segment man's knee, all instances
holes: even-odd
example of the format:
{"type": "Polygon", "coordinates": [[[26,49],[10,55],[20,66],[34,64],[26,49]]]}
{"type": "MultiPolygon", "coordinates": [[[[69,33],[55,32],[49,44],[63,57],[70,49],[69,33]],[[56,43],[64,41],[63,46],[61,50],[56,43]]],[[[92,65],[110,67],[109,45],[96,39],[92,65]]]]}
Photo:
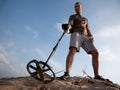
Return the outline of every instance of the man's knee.
{"type": "Polygon", "coordinates": [[[70,47],[69,53],[71,54],[75,54],[77,50],[78,49],[74,47],[70,47]]]}
{"type": "Polygon", "coordinates": [[[96,50],[94,50],[89,53],[93,56],[98,56],[99,54],[100,53],[96,50]]]}

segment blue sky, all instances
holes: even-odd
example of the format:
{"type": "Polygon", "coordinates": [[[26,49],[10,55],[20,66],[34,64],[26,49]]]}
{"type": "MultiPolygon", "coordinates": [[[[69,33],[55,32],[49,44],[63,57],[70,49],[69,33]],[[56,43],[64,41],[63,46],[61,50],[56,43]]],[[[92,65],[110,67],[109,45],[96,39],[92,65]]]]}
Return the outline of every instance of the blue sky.
{"type": "MultiPolygon", "coordinates": [[[[63,23],[67,23],[68,19],[71,14],[74,14],[74,2],[79,1],[83,4],[83,8],[82,15],[88,18],[89,22],[89,25],[90,29],[94,36],[95,40],[95,42],[94,42],[96,46],[99,51],[100,55],[99,62],[100,60],[100,66],[99,71],[102,76],[111,80],[117,83],[120,83],[120,76],[119,78],[120,73],[118,70],[120,66],[120,62],[119,58],[120,52],[120,47],[119,49],[120,43],[119,39],[120,37],[120,1],[118,0],[58,0],[50,0],[46,1],[40,0],[0,0],[0,77],[6,77],[27,76],[28,74],[26,67],[27,63],[32,59],[36,59],[40,61],[46,61],[46,60],[63,31],[62,32],[61,25],[63,23]]],[[[69,39],[70,35],[65,35],[59,45],[55,54],[50,60],[48,63],[53,69],[56,72],[58,72],[64,69],[65,69],[66,56],[67,56],[69,48],[69,39]]],[[[81,49],[80,53],[77,53],[75,56],[71,72],[72,77],[73,76],[82,76],[83,74],[82,69],[85,69],[88,74],[92,76],[93,76],[93,71],[91,63],[91,56],[88,55],[81,49]]],[[[59,74],[60,75],[64,74],[63,73],[63,72],[59,74]]]]}

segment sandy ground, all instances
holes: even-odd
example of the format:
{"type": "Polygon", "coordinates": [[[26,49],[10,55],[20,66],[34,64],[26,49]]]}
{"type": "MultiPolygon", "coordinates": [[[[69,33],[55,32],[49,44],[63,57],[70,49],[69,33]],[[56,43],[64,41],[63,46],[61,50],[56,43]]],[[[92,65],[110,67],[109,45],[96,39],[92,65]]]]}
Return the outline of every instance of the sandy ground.
{"type": "Polygon", "coordinates": [[[56,79],[52,82],[48,83],[44,83],[41,81],[39,81],[33,78],[34,77],[27,76],[29,77],[24,77],[8,78],[1,78],[0,81],[0,90],[120,90],[120,85],[114,83],[110,83],[103,81],[96,80],[85,77],[72,77],[68,80],[67,81],[63,80],[56,79]]]}

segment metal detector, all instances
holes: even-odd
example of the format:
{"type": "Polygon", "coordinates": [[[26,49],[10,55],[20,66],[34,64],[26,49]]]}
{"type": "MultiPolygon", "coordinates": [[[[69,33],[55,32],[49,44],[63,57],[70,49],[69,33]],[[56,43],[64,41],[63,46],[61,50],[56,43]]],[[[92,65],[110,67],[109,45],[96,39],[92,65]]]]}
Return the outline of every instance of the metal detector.
{"type": "Polygon", "coordinates": [[[68,26],[67,24],[62,24],[62,28],[64,31],[60,38],[59,39],[57,43],[53,48],[53,49],[48,58],[46,61],[47,62],[39,61],[34,59],[30,61],[27,65],[27,70],[30,75],[36,79],[44,82],[52,82],[55,78],[55,74],[50,66],[47,64],[48,62],[55,52],[58,46],[58,45],[65,34],[68,26]]]}

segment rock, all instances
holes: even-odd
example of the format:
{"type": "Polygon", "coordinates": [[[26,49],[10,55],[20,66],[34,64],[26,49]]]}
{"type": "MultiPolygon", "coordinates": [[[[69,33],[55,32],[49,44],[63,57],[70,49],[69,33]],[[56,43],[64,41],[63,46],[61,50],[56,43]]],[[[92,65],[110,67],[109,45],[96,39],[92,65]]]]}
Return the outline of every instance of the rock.
{"type": "Polygon", "coordinates": [[[108,82],[102,81],[91,79],[87,77],[72,77],[68,80],[67,81],[63,80],[55,79],[53,82],[45,83],[41,81],[39,81],[33,78],[34,77],[29,77],[28,75],[28,77],[24,77],[8,78],[1,78],[0,81],[0,90],[120,90],[120,85],[114,83],[110,83],[108,82]]]}

